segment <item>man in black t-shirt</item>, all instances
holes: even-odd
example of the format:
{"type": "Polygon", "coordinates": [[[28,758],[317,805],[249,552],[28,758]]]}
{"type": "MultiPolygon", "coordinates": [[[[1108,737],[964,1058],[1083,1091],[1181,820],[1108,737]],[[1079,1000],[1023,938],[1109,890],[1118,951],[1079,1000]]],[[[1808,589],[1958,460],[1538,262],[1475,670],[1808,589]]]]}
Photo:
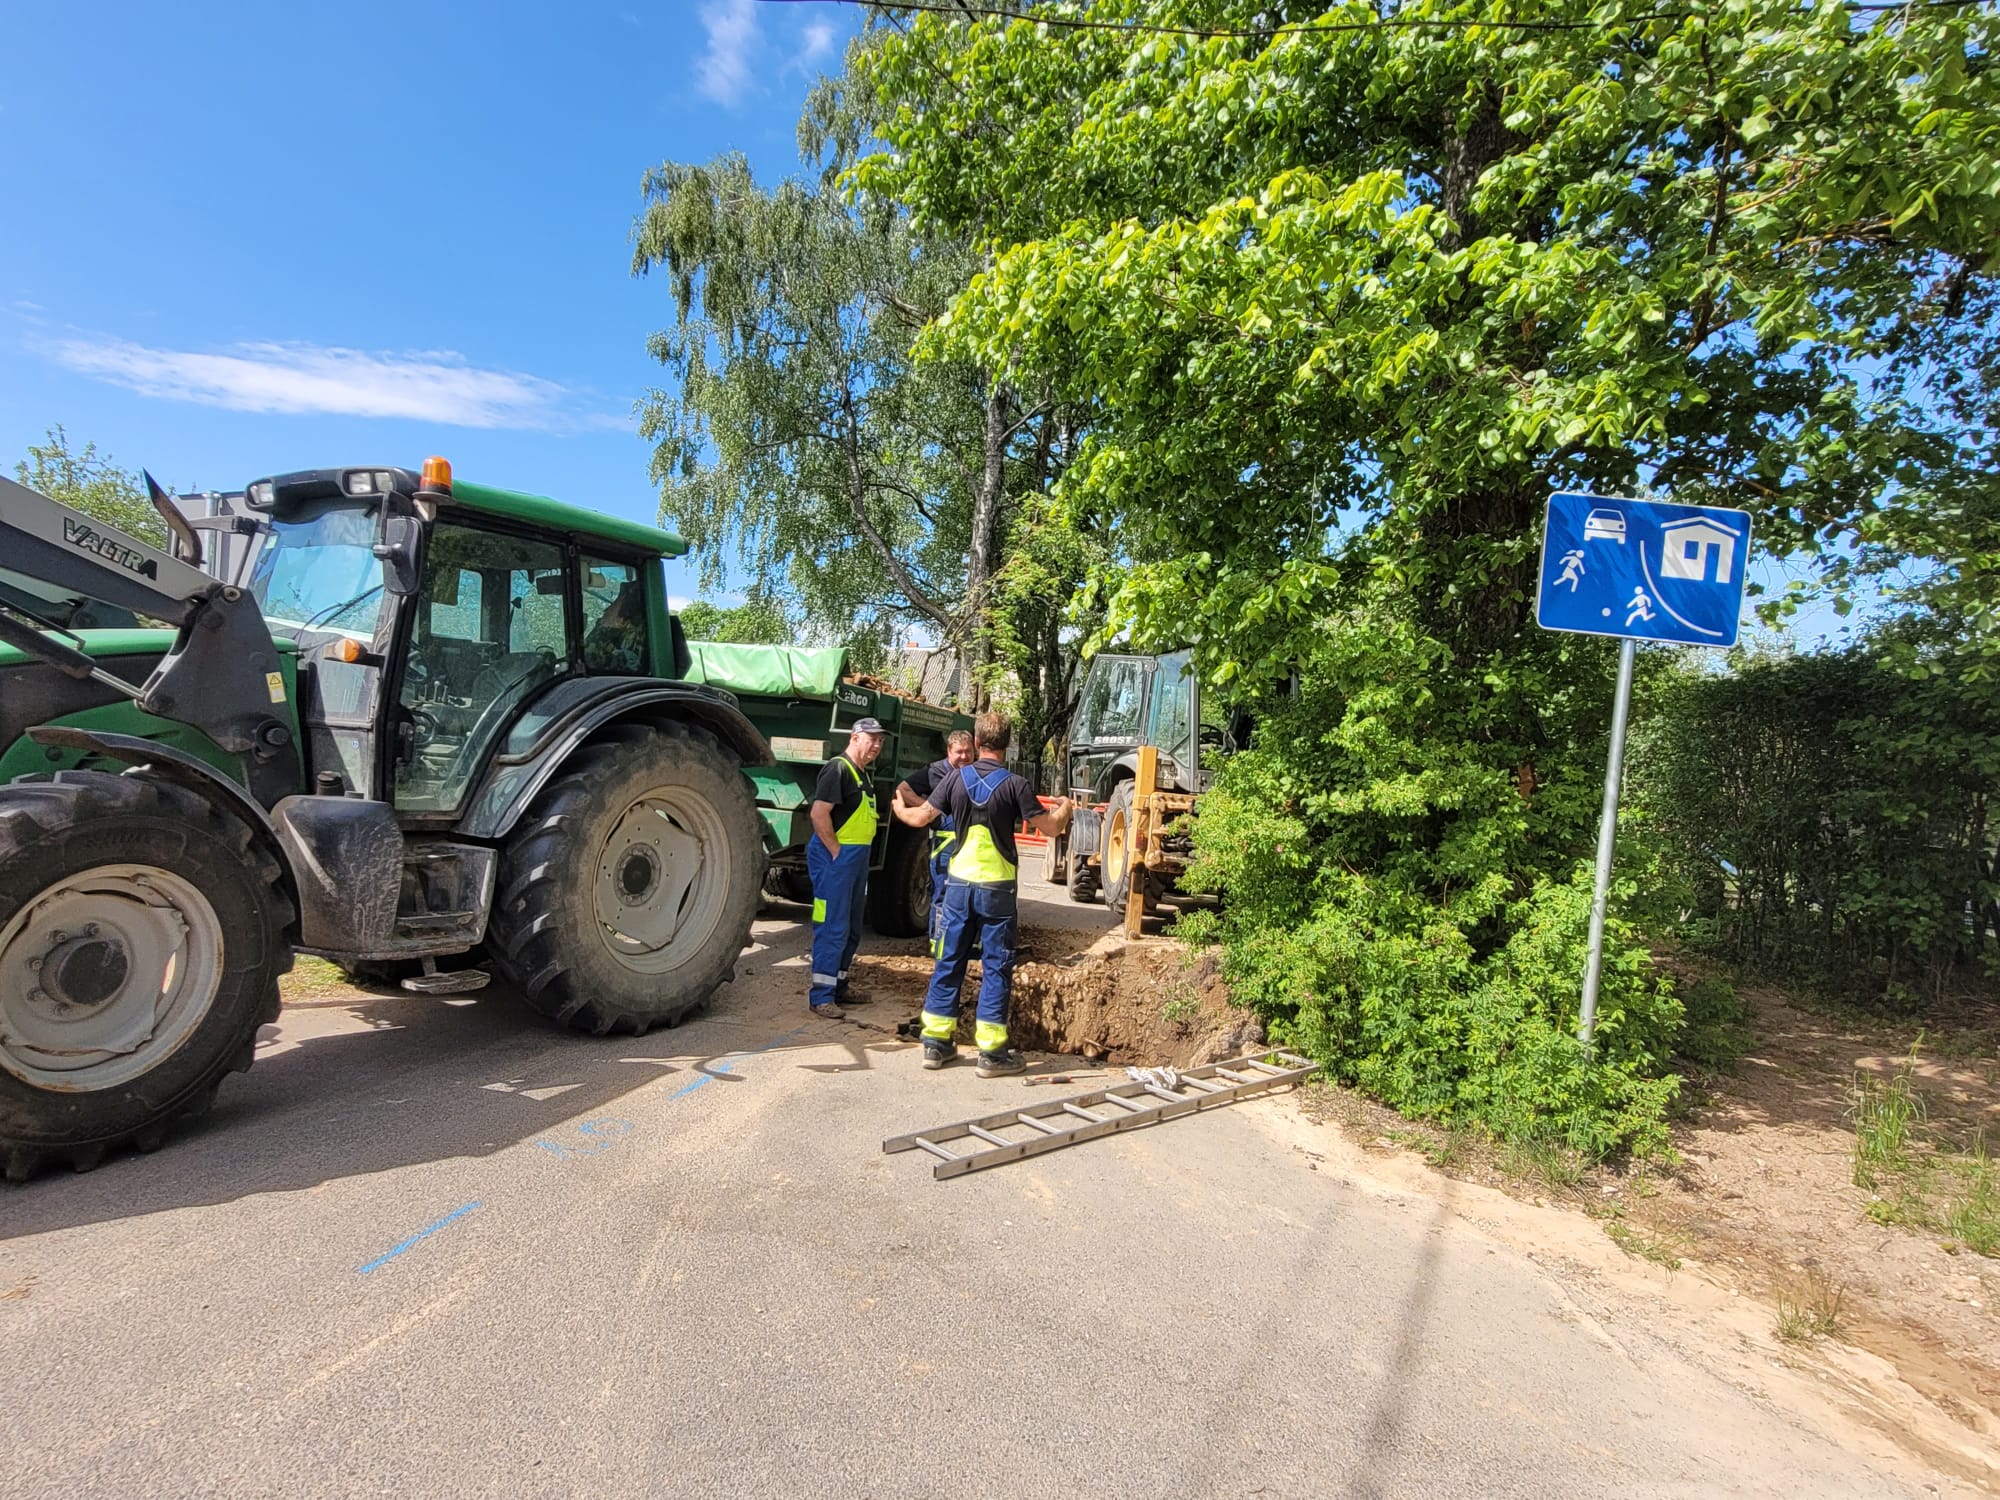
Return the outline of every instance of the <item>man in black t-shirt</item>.
{"type": "Polygon", "coordinates": [[[885,736],[884,726],[871,716],[854,723],[845,752],[823,765],[808,814],[814,831],[807,845],[807,866],[814,894],[809,1007],[813,1015],[832,1020],[844,1019],[843,1001],[850,1001],[847,977],[858,947],[871,847],[877,825],[876,799],[872,779],[864,773],[880,754],[885,736]]]}
{"type": "MultiPolygon", "coordinates": [[[[967,730],[954,730],[946,737],[946,758],[928,764],[899,784],[895,793],[898,803],[911,808],[921,805],[941,781],[974,759],[973,735],[967,730]]],[[[955,832],[948,814],[932,827],[931,839],[932,898],[928,928],[933,958],[936,954],[941,934],[944,895],[948,877],[948,864],[955,845],[955,832]]]]}
{"type": "Polygon", "coordinates": [[[1004,757],[1011,740],[1011,725],[1002,715],[991,713],[978,716],[974,733],[977,760],[940,780],[923,804],[911,809],[899,798],[892,801],[893,815],[911,827],[923,828],[948,814],[958,835],[949,863],[943,922],[934,969],[921,1018],[925,1069],[939,1069],[954,1060],[960,990],[975,943],[979,946],[982,968],[975,1029],[980,1078],[1023,1072],[1026,1060],[1008,1044],[1007,1016],[1018,922],[1016,829],[1024,823],[1047,836],[1060,835],[1069,825],[1070,805],[1066,797],[1045,811],[1029,782],[1005,768],[1004,757]]]}

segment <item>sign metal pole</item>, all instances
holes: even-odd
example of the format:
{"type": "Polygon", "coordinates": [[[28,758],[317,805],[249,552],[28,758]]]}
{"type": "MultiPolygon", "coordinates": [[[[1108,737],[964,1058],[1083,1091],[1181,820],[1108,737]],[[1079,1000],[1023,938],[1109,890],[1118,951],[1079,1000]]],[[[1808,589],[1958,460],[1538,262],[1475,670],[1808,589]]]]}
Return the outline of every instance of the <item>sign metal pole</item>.
{"type": "Polygon", "coordinates": [[[1595,884],[1589,933],[1589,955],[1583,986],[1578,1038],[1587,1051],[1591,1046],[1602,969],[1609,886],[1613,864],[1616,825],[1636,651],[1634,639],[1622,640],[1596,860],[1595,884]]]}

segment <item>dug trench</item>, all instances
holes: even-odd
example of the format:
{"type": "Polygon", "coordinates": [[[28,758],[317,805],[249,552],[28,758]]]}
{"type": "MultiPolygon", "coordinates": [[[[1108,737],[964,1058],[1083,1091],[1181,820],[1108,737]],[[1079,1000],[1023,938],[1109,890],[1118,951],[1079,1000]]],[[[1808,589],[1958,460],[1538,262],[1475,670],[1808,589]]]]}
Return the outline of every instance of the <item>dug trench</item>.
{"type": "MultiPolygon", "coordinates": [[[[1016,961],[1009,1018],[1010,1042],[1031,1053],[1049,1053],[1117,1066],[1192,1066],[1241,1055],[1264,1044],[1264,1032],[1256,1016],[1232,1004],[1213,955],[1191,954],[1177,943],[1155,939],[1128,940],[1114,930],[1090,942],[1088,932],[1027,928],[1016,961]]],[[[856,960],[854,979],[873,999],[862,1013],[867,1025],[887,1027],[919,1013],[933,965],[922,941],[884,943],[856,960]]],[[[969,1045],[980,966],[975,958],[964,983],[960,1041],[969,1045]]]]}

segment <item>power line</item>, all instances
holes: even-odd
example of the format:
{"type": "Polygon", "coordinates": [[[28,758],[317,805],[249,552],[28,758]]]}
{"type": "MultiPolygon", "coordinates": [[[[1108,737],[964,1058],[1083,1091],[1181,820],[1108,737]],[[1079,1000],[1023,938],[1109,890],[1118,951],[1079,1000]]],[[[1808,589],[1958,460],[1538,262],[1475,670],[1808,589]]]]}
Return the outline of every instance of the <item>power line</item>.
{"type": "MultiPolygon", "coordinates": [[[[1167,23],[1110,20],[936,0],[760,0],[767,4],[841,3],[879,12],[923,12],[970,20],[992,18],[1029,21],[1054,29],[1111,31],[1133,35],[1179,35],[1198,39],[1263,38],[1285,35],[1395,30],[1465,30],[1473,28],[1530,32],[1555,32],[1604,29],[1607,23],[1598,20],[1554,21],[1388,17],[1336,22],[1304,22],[1264,27],[1208,28],[1167,23]]],[[[1969,8],[1984,4],[1988,0],[1847,0],[1840,8],[1851,13],[1886,13],[1969,8]]],[[[1683,10],[1644,13],[1619,19],[1615,24],[1630,25],[1659,20],[1673,21],[1706,18],[1707,11],[1683,10]]]]}

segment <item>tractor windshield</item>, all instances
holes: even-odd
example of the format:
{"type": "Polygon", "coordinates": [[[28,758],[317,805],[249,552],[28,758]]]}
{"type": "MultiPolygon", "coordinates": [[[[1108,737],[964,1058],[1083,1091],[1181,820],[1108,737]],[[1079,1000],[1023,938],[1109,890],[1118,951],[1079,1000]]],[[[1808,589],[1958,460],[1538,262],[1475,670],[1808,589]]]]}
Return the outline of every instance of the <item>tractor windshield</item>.
{"type": "Polygon", "coordinates": [[[337,505],[311,515],[272,520],[249,583],[271,628],[290,636],[313,631],[343,634],[369,644],[374,638],[386,598],[382,563],[372,552],[377,530],[371,509],[337,505]]]}

